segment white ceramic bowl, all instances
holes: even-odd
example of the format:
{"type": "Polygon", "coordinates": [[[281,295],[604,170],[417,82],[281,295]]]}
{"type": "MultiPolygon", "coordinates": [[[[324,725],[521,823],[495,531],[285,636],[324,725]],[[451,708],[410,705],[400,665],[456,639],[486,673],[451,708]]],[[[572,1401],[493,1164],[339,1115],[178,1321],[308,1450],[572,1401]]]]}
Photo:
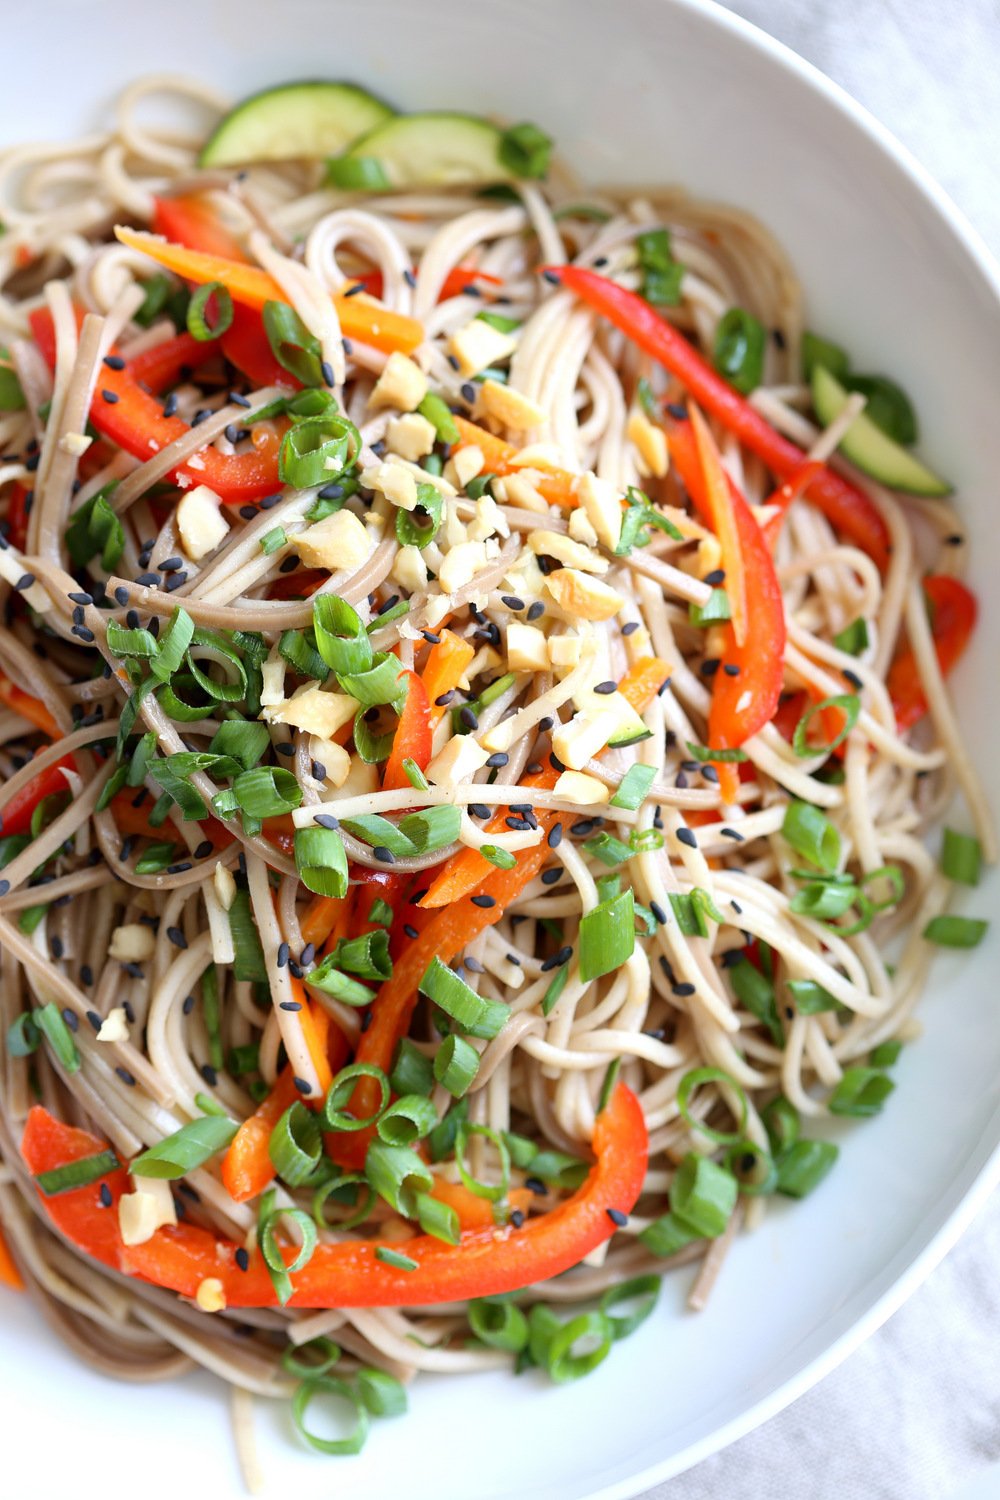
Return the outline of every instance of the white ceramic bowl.
{"type": "MultiPolygon", "coordinates": [[[[982,748],[1000,728],[995,666],[1000,650],[1000,614],[988,585],[1000,565],[996,478],[1000,470],[1000,423],[996,418],[1000,306],[997,270],[949,202],[896,143],[838,89],[782,47],[717,7],[692,0],[618,0],[612,8],[574,0],[336,0],[178,0],[144,7],[127,0],[38,0],[5,13],[8,68],[0,101],[0,139],[43,137],[92,127],[120,84],[152,68],[191,71],[236,93],[295,76],[353,76],[405,107],[459,107],[539,120],[586,179],[668,180],[751,209],[786,243],[807,290],[813,323],[854,350],[859,365],[884,369],[904,381],[922,414],[928,458],[956,480],[973,541],[973,575],[987,607],[974,647],[955,679],[970,742],[982,748]]],[[[568,1388],[547,1388],[532,1377],[418,1381],[406,1423],[379,1425],[359,1459],[326,1461],[295,1446],[285,1414],[270,1410],[260,1422],[268,1491],[435,1500],[624,1498],[686,1468],[771,1415],[827,1372],[902,1301],[957,1237],[1000,1174],[1000,1024],[995,976],[1000,940],[995,932],[972,957],[938,960],[920,1012],[928,1033],[897,1065],[898,1088],[881,1118],[844,1132],[842,1162],[820,1192],[803,1204],[778,1207],[761,1232],[738,1243],[704,1315],[683,1312],[687,1273],[668,1279],[658,1314],[590,1378],[568,1388]]],[[[159,1388],[121,1386],[85,1372],[50,1336],[27,1303],[0,1291],[0,1383],[6,1495],[114,1500],[137,1491],[147,1500],[240,1495],[221,1387],[206,1376],[159,1388]]],[[[995,878],[975,894],[978,913],[997,906],[995,878]]],[[[981,767],[998,793],[998,758],[980,754],[981,767]]]]}

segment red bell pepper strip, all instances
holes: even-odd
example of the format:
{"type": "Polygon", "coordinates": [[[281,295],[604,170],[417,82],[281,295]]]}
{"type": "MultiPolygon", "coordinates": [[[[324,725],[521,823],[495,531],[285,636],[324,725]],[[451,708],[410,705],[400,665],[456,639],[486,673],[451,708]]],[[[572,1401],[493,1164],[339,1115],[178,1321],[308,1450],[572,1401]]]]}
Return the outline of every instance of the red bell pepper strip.
{"type": "Polygon", "coordinates": [[[24,1281],[9,1249],[0,1226],[0,1284],[16,1291],[22,1291],[26,1288],[24,1281]]]}
{"type": "Polygon", "coordinates": [[[26,544],[29,515],[27,500],[27,490],[17,482],[10,486],[6,520],[9,528],[8,537],[9,543],[22,551],[26,544]]]}
{"type": "Polygon", "coordinates": [[[73,756],[65,756],[47,769],[41,772],[17,792],[0,813],[0,833],[3,837],[29,833],[32,815],[35,809],[46,797],[68,791],[69,784],[62,772],[63,768],[74,769],[73,756]]]}
{"type": "Polygon", "coordinates": [[[23,690],[0,672],[0,701],[41,730],[52,740],[60,738],[62,733],[53,716],[43,702],[23,690]]]}
{"type": "Polygon", "coordinates": [[[188,371],[197,370],[218,352],[221,344],[215,340],[199,341],[187,333],[182,333],[131,358],[128,362],[128,370],[131,376],[153,394],[161,393],[185,378],[188,371]]]}
{"type": "MultiPolygon", "coordinates": [[[[376,1259],[377,1241],[353,1240],[318,1245],[306,1267],[294,1274],[290,1306],[304,1308],[426,1305],[500,1294],[546,1280],[576,1265],[615,1232],[609,1212],[630,1213],[642,1190],[648,1154],[648,1135],[638,1099],[620,1082],[594,1125],[594,1163],[584,1184],[558,1207],[517,1227],[490,1227],[464,1232],[457,1246],[423,1234],[390,1247],[415,1262],[414,1270],[404,1271],[376,1259]]],[[[240,1245],[187,1222],[159,1229],[145,1244],[126,1247],[119,1234],[117,1204],[128,1183],[121,1168],[89,1186],[40,1200],[52,1224],[82,1252],[114,1269],[193,1299],[205,1279],[220,1280],[227,1307],[273,1307],[278,1299],[259,1250],[252,1253],[246,1272],[235,1261],[240,1245]],[[109,1208],[100,1207],[101,1186],[112,1195],[109,1208]]],[[[102,1140],[58,1122],[40,1105],[30,1111],[22,1140],[22,1155],[34,1175],[105,1149],[102,1140]]],[[[288,1245],[287,1263],[298,1251],[288,1245]]]]}
{"type": "MultiPolygon", "coordinates": [[[[139,384],[129,367],[117,371],[103,364],[89,415],[96,429],[132,455],[144,461],[191,430],[179,417],[165,417],[160,403],[139,384]],[[103,396],[105,391],[115,399],[110,402],[103,396]]],[[[168,476],[189,486],[205,484],[232,506],[257,500],[279,488],[278,465],[279,435],[269,427],[260,434],[261,442],[248,453],[225,455],[208,445],[192,459],[171,469],[168,476]]],[[[40,307],[28,315],[37,345],[51,369],[55,365],[55,333],[50,312],[40,307]]]]}
{"type": "Polygon", "coordinates": [[[719,542],[734,637],[738,646],[745,646],[747,635],[748,591],[746,577],[746,565],[737,516],[737,506],[712,435],[698,407],[692,404],[690,416],[703,481],[698,508],[705,514],[719,542]]]}
{"type": "MultiPolygon", "coordinates": [[[[457,266],[453,268],[447,273],[442,285],[438,300],[443,301],[462,294],[479,283],[494,287],[503,285],[502,278],[470,267],[457,266]]],[[[352,284],[362,284],[369,295],[380,299],[383,288],[383,277],[381,271],[374,270],[352,279],[352,284]]],[[[419,269],[414,266],[414,274],[419,269]]]]}
{"type": "MultiPolygon", "coordinates": [[[[750,508],[730,480],[727,487],[742,560],[749,625],[746,641],[740,646],[731,625],[720,626],[726,642],[714,680],[708,730],[709,743],[714,748],[734,750],[774,718],[783,685],[786,626],[782,595],[767,542],[750,508]],[[738,668],[735,673],[726,672],[726,666],[738,668]]],[[[699,513],[710,522],[712,517],[696,435],[689,423],[679,421],[667,434],[671,457],[699,513]]],[[[731,762],[716,763],[724,799],[733,800],[737,777],[731,762]]]]}
{"type": "Polygon", "coordinates": [[[786,516],[793,502],[805,493],[811,484],[821,476],[824,470],[824,464],[811,460],[804,463],[774,490],[765,503],[774,509],[774,513],[761,525],[772,551],[775,546],[786,516]]]}
{"type": "MultiPolygon", "coordinates": [[[[778,433],[743,396],[725,382],[686,338],[638,295],[587,268],[563,265],[543,268],[560,280],[563,285],[604,316],[683,383],[689,394],[785,481],[805,462],[802,450],[778,433]]],[[[887,526],[871,500],[851,483],[824,465],[809,485],[807,495],[836,528],[871,555],[883,572],[888,563],[889,537],[887,526]]]]}
{"type": "MultiPolygon", "coordinates": [[[[976,598],[964,584],[949,575],[933,575],[924,579],[923,588],[932,610],[932,634],[940,670],[946,677],[961,657],[975,628],[978,611],[976,598]]],[[[928,707],[914,653],[907,647],[901,650],[889,668],[886,685],[895,711],[898,731],[905,732],[927,713],[928,707]]]]}
{"type": "Polygon", "coordinates": [[[408,671],[409,684],[405,703],[394,735],[392,749],[386,765],[383,781],[383,790],[399,790],[411,785],[403,765],[404,760],[412,759],[423,772],[432,757],[432,732],[429,700],[422,680],[416,673],[408,671]]]}

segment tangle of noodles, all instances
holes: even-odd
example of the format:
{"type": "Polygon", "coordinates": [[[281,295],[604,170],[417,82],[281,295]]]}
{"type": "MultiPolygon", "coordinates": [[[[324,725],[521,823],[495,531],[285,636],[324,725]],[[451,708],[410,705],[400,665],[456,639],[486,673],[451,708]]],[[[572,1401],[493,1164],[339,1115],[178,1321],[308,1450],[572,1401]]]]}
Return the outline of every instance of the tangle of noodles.
{"type": "MultiPolygon", "coordinates": [[[[65,762],[66,793],[45,806],[32,842],[5,838],[0,921],[0,1221],[12,1257],[47,1321],[94,1367],[133,1380],[163,1379],[197,1363],[249,1394],[287,1394],[282,1353],[321,1335],[335,1339],[345,1368],[468,1373],[512,1358],[469,1340],[465,1307],[207,1310],[80,1255],[51,1227],[18,1147],[33,1102],[103,1138],[125,1161],[213,1107],[242,1121],[287,1065],[313,1091],[321,1082],[291,985],[315,962],[302,930],[315,899],[297,877],[289,827],[228,820],[229,843],[213,843],[146,770],[106,797],[126,692],[108,626],[162,630],[177,605],[208,632],[255,631],[262,640],[267,759],[299,783],[298,828],[326,809],[344,820],[454,804],[463,810],[457,844],[393,864],[409,895],[454,851],[490,843],[514,853],[537,844],[536,815],[555,808],[566,836],[497,922],[467,941],[458,972],[483,999],[510,1007],[508,1025],[487,1043],[467,1099],[469,1122],[586,1159],[603,1078],[614,1058],[646,1114],[650,1171],[634,1214],[580,1267],[520,1294],[521,1302],[586,1303],[621,1281],[710,1254],[693,1295],[701,1306],[738,1221],[759,1222],[765,1199],[744,1197],[725,1235],[658,1260],[639,1234],[664,1211],[676,1168],[689,1151],[711,1149],[698,1121],[726,1125],[738,1090],[747,1100],[745,1139],[767,1148],[762,1109],[780,1093],[815,1126],[842,1076],[884,1041],[918,1036],[914,1013],[933,950],[919,935],[949,898],[922,836],[960,788],[987,859],[996,851],[989,815],[943,685],[919,585],[921,574],[961,572],[961,523],[947,500],[926,505],[858,477],[893,539],[885,575],[805,501],[793,504],[775,550],[788,627],[784,692],[838,693],[854,672],[862,707],[842,760],[797,756],[773,724],[749,740],[736,803],[722,806],[717,775],[686,748],[706,742],[713,632],[693,624],[689,606],[707,601],[720,551],[637,421],[640,379],[661,399],[683,395],[658,366],[535,268],[549,260],[580,262],[634,288],[636,235],[665,226],[685,271],[672,321],[705,350],[725,309],[739,304],[772,331],[754,407],[806,449],[820,438],[801,373],[802,306],[794,272],[765,230],[744,213],[671,190],[586,193],[559,178],[502,202],[461,188],[364,197],[321,186],[319,167],[264,165],[238,176],[196,169],[197,140],[139,125],[142,98],[165,88],[213,111],[222,103],[204,90],[157,78],[128,90],[113,131],[71,144],[11,149],[0,161],[0,325],[28,404],[0,414],[0,514],[33,500],[18,544],[9,523],[1,557],[0,673],[13,687],[0,711],[0,812],[40,773],[65,762]],[[367,625],[402,596],[411,608],[373,631],[373,644],[419,672],[445,628],[473,649],[433,732],[436,757],[460,728],[479,740],[501,726],[502,753],[454,782],[389,790],[342,733],[314,734],[278,721],[298,674],[277,650],[283,633],[311,627],[317,575],[297,558],[318,491],[280,487],[262,509],[226,507],[227,530],[204,557],[184,553],[169,475],[184,458],[251,451],[246,408],[273,399],[216,356],[174,385],[170,408],[196,428],[144,463],[107,441],[77,445],[110,346],[127,361],[175,336],[167,316],[135,320],[152,266],[111,236],[115,222],[148,228],[156,197],[201,192],[251,258],[272,274],[317,340],[341,408],[360,430],[359,484],[345,502],[364,545],[347,566],[319,569],[319,591],[350,602],[367,625]],[[476,464],[430,463],[417,476],[443,495],[443,525],[424,550],[400,547],[379,467],[399,448],[398,411],[370,399],[387,355],[343,338],[328,292],[378,271],[385,305],[424,324],[414,360],[447,404],[537,454],[483,497],[476,464]],[[639,809],[579,801],[531,781],[582,695],[652,655],[670,664],[671,682],[642,709],[648,737],[588,763],[589,789],[615,788],[636,762],[656,771],[639,809]],[[898,866],[903,898],[854,936],[790,909],[799,884],[780,829],[793,797],[819,806],[840,834],[842,868],[861,876],[898,866]],[[682,542],[659,530],[626,557],[600,553],[592,531],[539,496],[545,462],[647,494],[684,528],[682,542]],[[625,964],[595,981],[580,977],[578,933],[608,871],[584,843],[597,828],[640,849],[617,873],[653,919],[625,964]],[[487,305],[520,325],[506,383],[538,411],[525,431],[489,422],[478,386],[453,367],[450,340],[487,305]],[[596,624],[553,606],[529,535],[543,528],[590,557],[624,604],[596,624]],[[812,1014],[781,998],[776,1030],[738,1001],[729,976],[747,945],[773,963],[779,998],[786,979],[812,980],[834,999],[812,1014]],[[65,542],[68,522],[107,485],[123,538],[115,566],[74,566],[65,542]],[[20,1015],[53,1001],[65,1017],[82,1065],[73,1072],[45,1042],[27,1057],[5,1040],[20,1015]],[[915,728],[897,733],[886,672],[902,645],[911,650],[930,712],[915,728]],[[236,882],[258,926],[267,983],[237,978],[227,907],[236,882]],[[506,674],[506,628],[527,616],[546,656],[534,667],[523,660],[463,725],[450,715],[506,674]],[[706,936],[682,934],[670,902],[700,887],[713,903],[706,936]],[[684,1118],[677,1087],[695,1067],[720,1069],[731,1081],[699,1090],[684,1118]],[[30,313],[50,312],[56,350],[52,372],[33,341],[30,313]],[[833,639],[860,616],[869,644],[849,655],[833,639]],[[545,1005],[562,945],[572,953],[558,1004],[545,1005]],[[450,272],[468,271],[469,291],[440,297],[450,272]],[[483,812],[510,820],[486,837],[483,812]],[[152,834],[169,852],[150,863],[152,834]],[[463,545],[478,571],[456,567],[463,545]]],[[[186,1219],[252,1245],[257,1206],[231,1200],[215,1156],[180,1182],[177,1201],[186,1219]]],[[[232,705],[202,698],[203,715],[178,721],[150,694],[135,725],[162,758],[206,748],[232,705]]],[[[766,502],[775,480],[732,436],[715,429],[725,466],[752,506],[766,502]]],[[[371,906],[384,858],[344,829],[352,884],[371,906]]],[[[361,1012],[310,986],[351,1054],[365,1031],[361,1012]]],[[[418,1003],[409,1035],[425,1058],[442,1042],[432,1006],[418,1003]]],[[[400,1218],[380,1199],[357,1233],[400,1237],[400,1218]]],[[[201,647],[200,668],[222,682],[233,674],[224,650],[201,647]]],[[[469,1166],[487,1180],[496,1166],[475,1137],[469,1166]]],[[[279,1190],[279,1206],[310,1207],[309,1187],[279,1190]]],[[[439,1083],[430,1098],[439,1118],[454,1101],[439,1083]]],[[[219,789],[201,769],[189,781],[207,798],[219,789]]],[[[563,1195],[557,1185],[531,1207],[542,1213],[563,1195]]],[[[453,1159],[435,1169],[457,1182],[453,1159]]]]}

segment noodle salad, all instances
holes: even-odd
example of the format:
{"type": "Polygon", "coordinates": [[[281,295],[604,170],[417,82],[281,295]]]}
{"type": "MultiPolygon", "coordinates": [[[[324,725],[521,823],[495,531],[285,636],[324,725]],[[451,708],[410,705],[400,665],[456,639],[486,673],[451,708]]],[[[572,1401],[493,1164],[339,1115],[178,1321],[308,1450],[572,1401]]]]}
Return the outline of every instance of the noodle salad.
{"type": "Polygon", "coordinates": [[[987,924],[947,907],[996,855],[995,832],[944,686],[976,624],[961,520],[946,483],[915,454],[915,413],[892,378],[856,372],[844,348],[806,329],[795,274],[769,233],[745,213],[673,190],[593,192],[570,179],[541,128],[444,113],[402,115],[359,87],[331,83],[285,84],[230,108],[202,85],[150,78],[124,92],[111,133],[70,144],[13,147],[0,160],[0,587],[0,1280],[31,1293],[51,1325],[96,1369],[131,1379],[165,1378],[201,1364],[230,1382],[248,1481],[254,1482],[250,1397],[288,1397],[302,1438],[323,1453],[357,1453],[374,1418],[402,1412],[413,1373],[535,1368],[558,1382],[587,1374],[652,1312],[665,1269],[695,1264],[690,1305],[702,1306],[738,1229],[758,1225],[770,1201],[814,1192],[838,1159],[838,1118],[874,1116],[887,1103],[935,946],[975,947],[987,924]],[[214,127],[187,134],[141,122],[150,94],[166,92],[211,115],[214,127]],[[348,1412],[340,1437],[317,1434],[308,1407],[328,1397],[348,1412]],[[968,822],[926,845],[958,789],[968,822]]]}

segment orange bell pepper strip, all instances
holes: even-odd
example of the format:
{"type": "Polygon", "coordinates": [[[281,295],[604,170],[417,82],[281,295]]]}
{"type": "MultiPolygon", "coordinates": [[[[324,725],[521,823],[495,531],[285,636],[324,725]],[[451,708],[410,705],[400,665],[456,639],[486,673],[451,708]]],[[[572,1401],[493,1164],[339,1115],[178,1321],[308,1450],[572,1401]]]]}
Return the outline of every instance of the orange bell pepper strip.
{"type": "MultiPolygon", "coordinates": [[[[198,284],[217,282],[225,286],[234,301],[260,311],[268,301],[288,302],[287,296],[277,282],[264,270],[232,258],[189,249],[149,234],[116,225],[115,234],[120,242],[147,255],[183,279],[198,284]]],[[[397,351],[409,354],[423,341],[423,327],[417,320],[385,308],[351,298],[333,297],[343,335],[387,353],[397,351]]]]}
{"type": "Polygon", "coordinates": [[[428,703],[432,729],[445,713],[446,707],[437,703],[437,699],[456,689],[475,653],[475,647],[449,630],[442,630],[440,641],[432,646],[421,673],[421,678],[428,703]]]}
{"type": "MultiPolygon", "coordinates": [[[[455,1183],[437,1176],[429,1195],[456,1211],[462,1230],[495,1228],[491,1202],[476,1196],[461,1182],[455,1183]]],[[[534,1199],[534,1194],[528,1188],[511,1188],[508,1195],[510,1209],[527,1212],[534,1199]]]]}
{"type": "Polygon", "coordinates": [[[703,509],[719,542],[733,633],[738,646],[744,646],[747,636],[747,587],[743,554],[735,507],[718,452],[710,431],[698,408],[692,403],[690,413],[691,424],[702,472],[703,484],[699,493],[703,500],[698,509],[703,509]]]}
{"type": "Polygon", "coordinates": [[[49,796],[69,791],[69,784],[62,772],[63,768],[73,769],[74,763],[72,756],[65,756],[32,779],[16,793],[0,812],[0,832],[4,837],[27,833],[30,829],[32,815],[40,803],[49,796]]]}
{"type": "MultiPolygon", "coordinates": [[[[648,1156],[648,1135],[640,1105],[628,1086],[619,1083],[596,1120],[592,1144],[594,1162],[583,1185],[551,1211],[528,1219],[521,1225],[491,1226],[464,1232],[456,1246],[423,1234],[390,1246],[414,1264],[406,1271],[378,1259],[379,1241],[356,1239],[318,1245],[307,1265],[293,1276],[293,1294],[288,1305],[297,1308],[428,1305],[496,1295],[549,1279],[576,1265],[614,1233],[617,1215],[630,1213],[642,1191],[648,1156]]],[[[277,1294],[260,1251],[252,1252],[246,1270],[241,1270],[236,1257],[241,1245],[188,1222],[160,1228],[145,1244],[125,1247],[119,1230],[117,1204],[129,1183],[123,1167],[84,1187],[39,1200],[50,1222],[82,1253],[120,1272],[194,1299],[205,1279],[219,1280],[228,1308],[278,1306],[277,1294]]],[[[61,1123],[39,1105],[29,1113],[20,1147],[29,1170],[36,1174],[107,1149],[99,1138],[61,1123]]],[[[290,1264],[298,1249],[290,1245],[282,1252],[290,1264]]]]}
{"type": "Polygon", "coordinates": [[[670,675],[671,671],[670,664],[657,656],[641,657],[628,669],[618,684],[618,690],[626,699],[635,712],[641,714],[647,708],[670,675]]]}
{"type": "Polygon", "coordinates": [[[432,745],[432,730],[429,699],[424,681],[413,672],[407,671],[408,685],[406,699],[395,732],[392,746],[383,777],[383,790],[399,790],[411,785],[404,768],[404,761],[413,760],[422,772],[431,759],[432,745]]]}
{"type": "Polygon", "coordinates": [[[0,1285],[4,1285],[13,1290],[22,1292],[25,1288],[25,1283],[8,1247],[1,1226],[0,1229],[0,1285]]]}
{"type": "Polygon", "coordinates": [[[308,906],[300,924],[301,933],[306,945],[312,944],[317,949],[323,945],[342,921],[349,916],[350,890],[345,898],[328,897],[321,895],[315,896],[308,906]]]}
{"type": "Polygon", "coordinates": [[[223,1183],[235,1202],[246,1202],[264,1191],[276,1175],[269,1153],[270,1137],[281,1116],[300,1096],[295,1084],[291,1068],[287,1066],[278,1076],[270,1093],[241,1125],[222,1160],[221,1173],[223,1183]]]}
{"type": "MultiPolygon", "coordinates": [[[[458,449],[469,446],[479,447],[484,456],[484,472],[505,475],[520,472],[520,449],[461,416],[455,415],[453,419],[460,433],[460,441],[453,446],[458,449]]],[[[551,465],[540,463],[529,465],[534,472],[531,482],[549,503],[566,508],[575,508],[578,504],[577,491],[581,476],[551,465]]]]}
{"type": "MultiPolygon", "coordinates": [[[[728,384],[693,345],[643,298],[594,271],[580,266],[541,267],[613,324],[682,383],[689,395],[731,432],[781,479],[789,479],[805,462],[803,451],[776,431],[741,394],[728,384]]],[[[867,495],[824,464],[820,473],[810,480],[806,497],[823,512],[834,527],[867,552],[884,572],[889,560],[889,533],[884,519],[867,495]]]]}
{"type": "MultiPolygon", "coordinates": [[[[976,597],[957,579],[947,575],[932,575],[923,580],[923,590],[932,611],[932,635],[940,671],[946,676],[962,656],[975,628],[978,611],[976,597]]],[[[886,685],[895,711],[898,731],[903,732],[910,728],[926,714],[928,706],[915,656],[910,647],[904,647],[897,655],[889,669],[886,685]]]]}
{"type": "Polygon", "coordinates": [[[43,731],[51,740],[62,738],[62,732],[47,707],[38,699],[24,691],[4,675],[0,674],[0,702],[43,731]]]}

